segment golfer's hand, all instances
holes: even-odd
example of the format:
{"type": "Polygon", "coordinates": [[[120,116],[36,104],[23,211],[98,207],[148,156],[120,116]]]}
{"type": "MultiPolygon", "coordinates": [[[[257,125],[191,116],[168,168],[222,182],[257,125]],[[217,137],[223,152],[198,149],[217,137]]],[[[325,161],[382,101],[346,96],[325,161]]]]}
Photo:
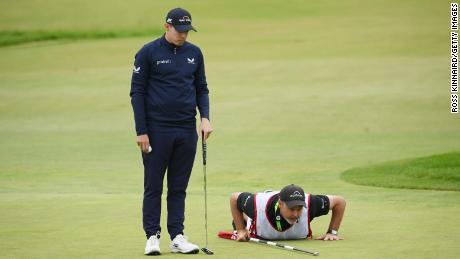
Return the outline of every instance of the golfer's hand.
{"type": "Polygon", "coordinates": [[[149,140],[149,138],[147,134],[145,134],[137,136],[137,144],[140,148],[142,152],[147,153],[150,145],[149,140]]]}
{"type": "Polygon", "coordinates": [[[202,133],[204,134],[204,139],[206,143],[207,137],[208,139],[210,135],[213,131],[213,129],[210,122],[207,118],[202,118],[201,120],[201,124],[200,128],[202,133]]]}
{"type": "Polygon", "coordinates": [[[249,231],[246,229],[242,230],[238,230],[237,233],[236,241],[241,242],[248,241],[249,239],[249,231]]]}
{"type": "Polygon", "coordinates": [[[343,240],[343,238],[338,236],[339,235],[335,235],[328,233],[325,234],[319,237],[315,238],[316,240],[333,241],[339,240],[343,240]]]}

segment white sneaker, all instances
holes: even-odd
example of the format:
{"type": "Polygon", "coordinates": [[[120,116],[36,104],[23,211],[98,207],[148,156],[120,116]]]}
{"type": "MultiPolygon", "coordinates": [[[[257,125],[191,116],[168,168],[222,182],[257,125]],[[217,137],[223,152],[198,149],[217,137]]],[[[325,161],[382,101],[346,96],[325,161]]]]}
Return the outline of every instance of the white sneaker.
{"type": "Polygon", "coordinates": [[[171,252],[176,253],[191,254],[195,254],[199,252],[199,247],[196,245],[189,242],[188,243],[187,237],[182,235],[181,233],[174,238],[171,242],[170,249],[171,247],[171,252]]]}
{"type": "Polygon", "coordinates": [[[152,235],[147,241],[145,249],[145,255],[159,255],[161,254],[160,249],[160,241],[156,235],[152,235]]]}

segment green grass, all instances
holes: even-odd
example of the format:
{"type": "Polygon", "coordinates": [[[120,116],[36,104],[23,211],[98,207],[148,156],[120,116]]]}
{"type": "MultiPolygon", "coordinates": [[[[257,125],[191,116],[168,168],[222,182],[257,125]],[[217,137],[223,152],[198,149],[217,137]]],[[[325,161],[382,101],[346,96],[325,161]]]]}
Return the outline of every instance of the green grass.
{"type": "MultiPolygon", "coordinates": [[[[230,229],[229,195],[235,191],[255,191],[280,188],[289,183],[297,183],[312,193],[341,194],[347,199],[347,210],[340,232],[346,240],[340,242],[290,241],[284,243],[320,251],[323,258],[451,258],[458,254],[457,216],[460,212],[460,192],[382,188],[354,185],[341,180],[340,175],[344,170],[390,161],[457,151],[460,144],[458,116],[450,114],[448,85],[449,1],[354,1],[312,2],[296,1],[285,3],[274,1],[103,1],[1,1],[0,6],[0,31],[86,32],[140,31],[161,26],[166,11],[175,5],[190,9],[199,32],[190,34],[189,39],[201,47],[205,55],[212,110],[211,115],[215,131],[208,144],[208,187],[210,248],[215,252],[215,258],[282,257],[305,258],[303,255],[251,244],[239,244],[214,237],[219,230],[230,229]]],[[[129,89],[134,53],[152,37],[143,37],[31,42],[0,49],[0,239],[1,258],[141,258],[145,242],[141,221],[143,179],[140,155],[136,145],[129,89]]],[[[204,245],[202,173],[198,154],[187,194],[185,231],[192,241],[204,245]]],[[[312,227],[315,237],[327,229],[329,215],[314,220],[312,227]]],[[[175,256],[169,253],[167,235],[164,230],[161,247],[167,259],[175,256]]],[[[167,229],[164,217],[161,225],[167,229]]]]}
{"type": "Polygon", "coordinates": [[[345,171],[342,175],[343,180],[356,184],[383,187],[398,188],[421,189],[460,191],[460,152],[449,153],[414,159],[382,163],[378,165],[356,168],[345,171]]]}
{"type": "Polygon", "coordinates": [[[161,35],[163,30],[157,29],[153,30],[145,29],[147,30],[139,31],[134,30],[130,31],[0,31],[0,47],[32,42],[46,41],[57,40],[70,40],[93,39],[121,38],[126,37],[144,36],[153,35],[161,35]]]}

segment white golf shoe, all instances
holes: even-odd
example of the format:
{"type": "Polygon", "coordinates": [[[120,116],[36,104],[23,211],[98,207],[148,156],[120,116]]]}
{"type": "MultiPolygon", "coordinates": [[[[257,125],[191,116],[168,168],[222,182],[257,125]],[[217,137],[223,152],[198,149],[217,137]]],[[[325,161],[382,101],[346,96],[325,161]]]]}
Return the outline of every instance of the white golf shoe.
{"type": "Polygon", "coordinates": [[[161,254],[160,249],[160,241],[157,235],[152,235],[147,241],[145,249],[145,255],[159,255],[161,254]]]}
{"type": "Polygon", "coordinates": [[[188,241],[186,236],[181,235],[183,234],[178,234],[171,242],[170,247],[171,248],[171,252],[176,253],[191,254],[195,254],[199,252],[199,248],[197,245],[193,244],[188,241]]]}

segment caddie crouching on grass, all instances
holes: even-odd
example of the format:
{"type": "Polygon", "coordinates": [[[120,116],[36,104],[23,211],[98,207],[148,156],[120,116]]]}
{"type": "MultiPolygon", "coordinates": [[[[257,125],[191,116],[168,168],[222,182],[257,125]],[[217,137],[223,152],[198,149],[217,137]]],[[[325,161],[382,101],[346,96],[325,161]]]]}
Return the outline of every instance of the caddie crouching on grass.
{"type": "Polygon", "coordinates": [[[338,236],[338,232],[344,213],[346,205],[345,199],[341,196],[329,195],[313,195],[305,193],[301,187],[292,184],[285,187],[280,191],[273,191],[253,194],[246,192],[239,192],[233,193],[230,200],[230,204],[233,221],[233,226],[236,231],[236,241],[247,241],[251,235],[264,239],[271,240],[303,239],[312,236],[312,232],[310,226],[310,222],[316,217],[328,214],[329,210],[332,210],[332,215],[327,233],[316,238],[318,240],[339,240],[344,239],[338,236]]]}

